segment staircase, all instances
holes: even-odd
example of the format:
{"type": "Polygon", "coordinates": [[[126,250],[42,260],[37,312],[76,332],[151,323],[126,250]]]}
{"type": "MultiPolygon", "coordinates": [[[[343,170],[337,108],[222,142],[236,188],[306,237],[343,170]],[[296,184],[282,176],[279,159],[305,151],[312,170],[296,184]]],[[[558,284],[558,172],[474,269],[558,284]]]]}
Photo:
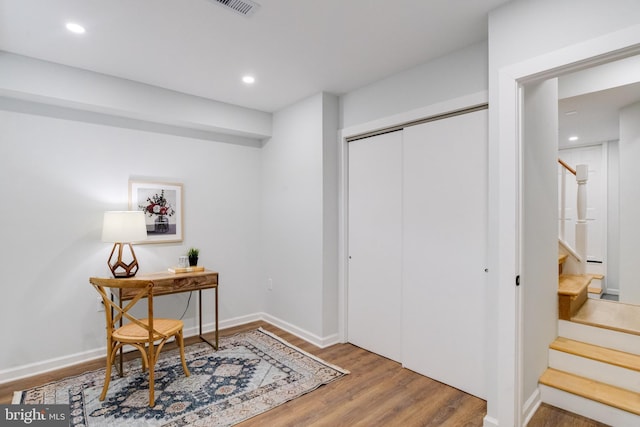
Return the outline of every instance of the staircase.
{"type": "Polygon", "coordinates": [[[542,401],[557,407],[582,415],[612,426],[640,426],[640,346],[640,307],[592,298],[588,298],[590,283],[603,278],[587,274],[563,274],[562,269],[567,256],[559,255],[558,338],[549,346],[549,367],[542,375],[539,380],[542,401]]]}

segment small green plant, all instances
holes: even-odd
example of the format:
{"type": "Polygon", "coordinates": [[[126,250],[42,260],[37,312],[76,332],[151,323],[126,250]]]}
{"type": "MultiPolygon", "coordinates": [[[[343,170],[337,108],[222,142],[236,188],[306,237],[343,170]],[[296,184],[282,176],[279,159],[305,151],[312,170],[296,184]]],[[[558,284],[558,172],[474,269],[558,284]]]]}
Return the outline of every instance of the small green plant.
{"type": "Polygon", "coordinates": [[[188,251],[188,257],[198,257],[199,255],[199,249],[195,248],[190,248],[188,251]]]}

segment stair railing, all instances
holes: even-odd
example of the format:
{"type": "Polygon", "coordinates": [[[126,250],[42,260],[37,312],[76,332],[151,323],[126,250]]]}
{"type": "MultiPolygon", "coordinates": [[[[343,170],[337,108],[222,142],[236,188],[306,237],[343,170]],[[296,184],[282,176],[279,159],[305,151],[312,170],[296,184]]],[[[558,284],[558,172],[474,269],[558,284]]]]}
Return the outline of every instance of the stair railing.
{"type": "Polygon", "coordinates": [[[561,166],[560,199],[560,213],[559,242],[565,249],[575,260],[574,267],[576,274],[586,274],[587,249],[587,197],[586,186],[588,179],[588,165],[577,165],[575,169],[571,168],[567,163],[560,159],[558,161],[561,166]],[[572,245],[567,241],[565,228],[566,218],[566,185],[568,173],[574,174],[577,185],[577,219],[575,225],[575,243],[572,245]]]}

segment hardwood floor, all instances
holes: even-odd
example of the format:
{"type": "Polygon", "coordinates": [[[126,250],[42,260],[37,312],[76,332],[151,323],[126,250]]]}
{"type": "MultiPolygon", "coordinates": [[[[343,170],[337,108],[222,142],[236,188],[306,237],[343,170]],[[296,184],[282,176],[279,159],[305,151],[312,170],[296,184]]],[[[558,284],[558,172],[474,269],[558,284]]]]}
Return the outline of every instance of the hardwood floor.
{"type": "MultiPolygon", "coordinates": [[[[369,426],[438,426],[467,427],[482,426],[487,402],[403,368],[397,363],[350,344],[338,344],[324,349],[320,349],[291,334],[264,322],[255,322],[221,331],[222,336],[229,335],[260,327],[275,333],[294,345],[327,361],[348,370],[351,374],[274,409],[241,423],[240,427],[273,426],[369,426]]],[[[13,391],[20,390],[104,366],[104,359],[90,362],[6,384],[0,384],[0,404],[10,403],[13,391]]],[[[552,426],[557,427],[600,427],[604,425],[544,404],[529,423],[530,427],[552,426]]],[[[186,344],[197,342],[198,338],[188,338],[186,344]]]]}
{"type": "Polygon", "coordinates": [[[529,422],[527,427],[556,427],[560,426],[567,427],[607,427],[607,425],[577,415],[549,405],[543,403],[529,422]]]}

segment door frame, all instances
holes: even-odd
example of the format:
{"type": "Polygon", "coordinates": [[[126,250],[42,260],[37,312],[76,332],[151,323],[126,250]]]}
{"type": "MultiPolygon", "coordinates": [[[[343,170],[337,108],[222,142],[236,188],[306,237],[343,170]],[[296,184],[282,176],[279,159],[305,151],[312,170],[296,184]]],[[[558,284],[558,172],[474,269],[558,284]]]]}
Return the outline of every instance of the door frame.
{"type": "Polygon", "coordinates": [[[522,245],[520,226],[521,175],[522,113],[522,86],[527,83],[554,78],[566,73],[580,70],[640,53],[640,25],[638,25],[548,53],[498,70],[497,92],[490,97],[489,160],[498,166],[489,170],[489,216],[496,219],[489,226],[489,281],[494,284],[497,315],[493,325],[497,331],[494,342],[496,346],[494,364],[489,370],[496,379],[496,389],[488,400],[488,413],[485,419],[485,426],[509,425],[522,426],[538,408],[539,401],[524,408],[522,385],[523,359],[521,338],[523,327],[521,311],[523,296],[514,282],[526,260],[519,259],[522,245]]]}

